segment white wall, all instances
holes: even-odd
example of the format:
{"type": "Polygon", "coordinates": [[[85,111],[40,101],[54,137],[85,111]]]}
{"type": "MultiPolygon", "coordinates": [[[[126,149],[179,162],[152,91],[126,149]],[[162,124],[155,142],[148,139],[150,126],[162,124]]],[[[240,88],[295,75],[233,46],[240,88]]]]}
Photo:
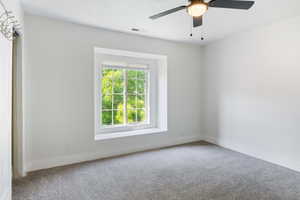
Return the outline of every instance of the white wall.
{"type": "MultiPolygon", "coordinates": [[[[0,98],[0,148],[0,200],[7,200],[11,199],[11,180],[12,176],[11,157],[12,154],[11,149],[11,142],[12,134],[11,130],[12,120],[11,122],[12,116],[12,59],[12,42],[8,41],[0,32],[0,98]]],[[[19,21],[22,22],[22,10],[20,4],[18,0],[4,0],[3,2],[7,8],[7,9],[12,11],[19,21]]]]}
{"type": "Polygon", "coordinates": [[[25,46],[26,50],[25,85],[25,97],[26,157],[27,169],[32,170],[59,165],[147,149],[192,141],[199,140],[201,135],[201,107],[200,96],[202,57],[202,49],[196,46],[171,42],[87,27],[41,17],[27,15],[25,18],[26,32],[25,46]],[[93,76],[94,58],[93,50],[95,46],[99,47],[168,55],[168,112],[169,131],[164,134],[145,135],[104,141],[94,141],[94,133],[93,76]]]}
{"type": "Polygon", "coordinates": [[[12,88],[11,82],[12,70],[12,45],[0,32],[0,98],[0,143],[0,200],[7,200],[10,195],[11,191],[11,100],[12,92],[11,88],[12,88]]]}
{"type": "Polygon", "coordinates": [[[268,26],[262,27],[255,30],[234,35],[229,38],[208,45],[205,49],[206,105],[206,126],[205,130],[206,138],[223,146],[269,161],[300,171],[300,122],[300,61],[299,57],[300,47],[300,17],[281,21],[268,26]]]}

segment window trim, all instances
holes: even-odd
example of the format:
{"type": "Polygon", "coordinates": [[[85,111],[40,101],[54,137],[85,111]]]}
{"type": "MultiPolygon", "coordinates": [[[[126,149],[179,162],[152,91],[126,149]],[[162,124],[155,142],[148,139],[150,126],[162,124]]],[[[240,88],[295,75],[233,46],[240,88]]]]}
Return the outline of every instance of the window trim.
{"type": "MultiPolygon", "coordinates": [[[[116,138],[138,135],[160,133],[166,132],[168,130],[167,127],[167,56],[161,55],[142,53],[128,51],[109,49],[95,47],[94,50],[95,59],[94,62],[95,76],[94,74],[95,89],[94,87],[95,99],[94,103],[95,105],[95,118],[94,122],[95,134],[95,140],[111,139],[116,138]],[[116,56],[125,57],[133,59],[141,59],[152,60],[156,62],[156,63],[157,89],[156,93],[157,105],[155,116],[156,123],[154,125],[150,125],[132,126],[127,130],[123,128],[118,127],[105,129],[106,128],[99,128],[99,92],[96,92],[99,87],[99,64],[104,62],[99,60],[99,55],[108,56],[116,56]]],[[[119,65],[123,63],[118,63],[119,65]]],[[[125,127],[129,127],[128,125],[125,127]]]]}

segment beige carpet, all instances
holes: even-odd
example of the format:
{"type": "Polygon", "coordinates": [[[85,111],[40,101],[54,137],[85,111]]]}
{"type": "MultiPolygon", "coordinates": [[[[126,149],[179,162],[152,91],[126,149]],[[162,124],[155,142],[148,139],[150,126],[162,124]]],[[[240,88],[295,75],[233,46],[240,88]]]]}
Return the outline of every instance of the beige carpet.
{"type": "Polygon", "coordinates": [[[31,173],[27,178],[13,182],[13,200],[300,200],[300,173],[259,160],[238,153],[205,143],[195,143],[165,149],[134,154],[126,156],[57,168],[31,173]]]}

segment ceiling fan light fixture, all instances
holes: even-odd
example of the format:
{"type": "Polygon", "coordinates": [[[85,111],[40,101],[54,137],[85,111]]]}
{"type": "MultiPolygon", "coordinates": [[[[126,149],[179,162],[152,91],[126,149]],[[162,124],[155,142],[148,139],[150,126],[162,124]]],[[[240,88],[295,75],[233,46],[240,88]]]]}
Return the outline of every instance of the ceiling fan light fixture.
{"type": "Polygon", "coordinates": [[[196,2],[198,3],[194,3],[189,6],[188,6],[187,10],[188,14],[194,17],[199,17],[203,15],[208,9],[208,5],[206,3],[202,2],[196,2]]]}

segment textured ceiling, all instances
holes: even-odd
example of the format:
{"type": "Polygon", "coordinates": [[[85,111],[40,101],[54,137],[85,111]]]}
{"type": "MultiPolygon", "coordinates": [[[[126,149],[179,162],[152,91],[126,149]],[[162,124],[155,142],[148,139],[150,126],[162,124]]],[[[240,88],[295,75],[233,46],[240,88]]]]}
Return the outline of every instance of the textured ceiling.
{"type": "Polygon", "coordinates": [[[257,0],[255,6],[249,11],[214,8],[210,8],[204,17],[204,25],[199,28],[193,29],[193,37],[190,37],[191,27],[192,21],[188,14],[183,10],[157,20],[149,20],[149,16],[168,9],[187,4],[187,0],[92,0],[23,0],[23,5],[27,13],[55,18],[76,23],[113,30],[138,34],[165,39],[179,41],[203,44],[222,38],[233,33],[249,29],[271,23],[275,21],[299,15],[300,0],[257,0]],[[130,28],[138,28],[141,32],[132,32],[130,28]],[[201,42],[201,35],[206,39],[201,42]]]}

